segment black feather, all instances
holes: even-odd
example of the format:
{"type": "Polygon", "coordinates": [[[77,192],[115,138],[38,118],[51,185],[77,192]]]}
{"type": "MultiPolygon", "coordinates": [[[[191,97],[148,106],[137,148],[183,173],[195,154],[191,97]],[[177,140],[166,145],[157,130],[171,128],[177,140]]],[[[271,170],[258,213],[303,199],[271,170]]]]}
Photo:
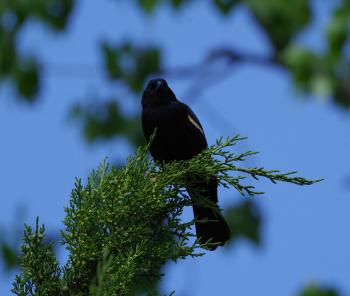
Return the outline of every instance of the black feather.
{"type": "MultiPolygon", "coordinates": [[[[177,100],[176,96],[168,86],[164,79],[153,79],[148,84],[142,96],[142,124],[145,137],[148,142],[157,127],[157,131],[155,137],[150,147],[150,151],[153,158],[158,162],[166,162],[187,160],[192,158],[207,148],[207,142],[201,125],[198,119],[192,110],[185,104],[177,100]]],[[[195,224],[197,237],[202,245],[208,241],[222,245],[229,239],[230,234],[228,226],[217,205],[218,201],[217,192],[218,183],[215,176],[211,177],[209,181],[200,176],[188,176],[188,183],[187,190],[191,197],[193,204],[193,210],[195,218],[200,220],[195,224]],[[205,223],[201,220],[211,220],[205,223]]],[[[209,249],[214,250],[217,246],[213,246],[209,249]]]]}

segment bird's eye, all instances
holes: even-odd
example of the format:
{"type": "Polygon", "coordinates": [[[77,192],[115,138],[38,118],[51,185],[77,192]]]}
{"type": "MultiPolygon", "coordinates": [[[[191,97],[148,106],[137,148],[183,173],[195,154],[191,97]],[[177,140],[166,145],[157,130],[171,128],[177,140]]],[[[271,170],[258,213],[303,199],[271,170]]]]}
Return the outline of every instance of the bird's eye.
{"type": "Polygon", "coordinates": [[[158,90],[164,85],[163,81],[159,80],[155,81],[151,84],[151,87],[152,89],[157,91],[158,90]]]}

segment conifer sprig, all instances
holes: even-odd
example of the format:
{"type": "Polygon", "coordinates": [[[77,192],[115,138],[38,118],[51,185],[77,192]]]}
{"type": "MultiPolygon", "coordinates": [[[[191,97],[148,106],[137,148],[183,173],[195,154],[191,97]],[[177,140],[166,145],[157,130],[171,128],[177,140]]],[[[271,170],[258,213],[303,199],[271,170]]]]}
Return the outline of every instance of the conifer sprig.
{"type": "Polygon", "coordinates": [[[245,177],[239,174],[251,175],[254,179],[264,177],[274,182],[287,182],[299,185],[310,185],[321,180],[311,181],[303,178],[290,176],[296,172],[282,173],[276,170],[266,170],[262,168],[244,168],[236,165],[248,157],[257,153],[250,151],[238,155],[228,149],[245,138],[236,136],[225,140],[219,139],[216,144],[191,160],[157,165],[148,157],[148,147],[139,148],[135,155],[129,158],[126,165],[122,168],[110,167],[107,161],[103,162],[97,170],[92,172],[85,184],[81,179],[77,179],[71,194],[69,206],[65,208],[66,216],[64,220],[65,229],[61,233],[64,244],[68,252],[68,261],[61,269],[52,250],[52,245],[46,242],[44,226],[39,227],[38,219],[34,232],[30,226],[25,226],[22,254],[21,274],[16,277],[12,291],[17,295],[50,295],[54,296],[67,295],[116,295],[121,296],[134,294],[138,291],[154,291],[154,282],[161,278],[161,267],[169,260],[177,261],[184,258],[202,256],[207,245],[202,245],[196,240],[191,228],[196,220],[182,221],[181,216],[185,207],[192,205],[185,188],[192,174],[210,178],[215,174],[222,185],[226,187],[232,186],[242,194],[254,195],[262,194],[251,185],[241,183],[245,177]]]}

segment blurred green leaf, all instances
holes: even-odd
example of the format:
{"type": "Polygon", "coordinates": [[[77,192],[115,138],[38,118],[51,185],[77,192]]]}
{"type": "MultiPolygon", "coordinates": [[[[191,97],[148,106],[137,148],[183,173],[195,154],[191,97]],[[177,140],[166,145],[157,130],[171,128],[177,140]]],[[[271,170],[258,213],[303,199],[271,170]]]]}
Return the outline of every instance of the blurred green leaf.
{"type": "Polygon", "coordinates": [[[243,0],[251,10],[256,19],[268,35],[275,49],[280,50],[284,49],[296,35],[298,33],[311,21],[311,10],[308,0],[297,0],[289,1],[288,4],[284,1],[278,0],[267,0],[263,1],[259,0],[243,0]]]}
{"type": "Polygon", "coordinates": [[[75,1],[73,0],[27,0],[27,14],[36,18],[48,25],[52,28],[56,30],[60,30],[64,29],[67,23],[68,18],[73,8],[75,1]]]}
{"type": "Polygon", "coordinates": [[[327,29],[328,49],[328,54],[332,59],[336,60],[340,58],[345,44],[349,34],[350,11],[350,1],[346,0],[343,0],[339,7],[335,11],[331,19],[327,29]]]}
{"type": "Polygon", "coordinates": [[[336,296],[340,295],[335,289],[331,288],[323,287],[319,287],[313,284],[309,284],[299,295],[302,296],[336,296]]]}
{"type": "Polygon", "coordinates": [[[295,86],[305,92],[311,92],[317,95],[332,97],[335,103],[339,106],[349,108],[350,106],[350,65],[348,61],[341,59],[338,61],[327,56],[317,55],[308,49],[291,46],[285,50],[282,56],[282,62],[289,70],[293,78],[295,86]]]}
{"type": "Polygon", "coordinates": [[[347,17],[344,13],[344,11],[341,11],[341,12],[335,15],[329,25],[327,33],[329,48],[330,54],[334,55],[337,57],[341,54],[341,50],[346,40],[347,36],[347,17]]]}
{"type": "Polygon", "coordinates": [[[18,251],[17,253],[16,247],[12,246],[10,246],[7,242],[3,241],[0,244],[1,256],[3,260],[5,269],[8,271],[18,266],[19,266],[20,261],[18,251]]]}
{"type": "Polygon", "coordinates": [[[240,238],[244,238],[257,245],[259,245],[261,240],[260,236],[260,232],[262,217],[260,211],[256,205],[250,200],[245,200],[239,204],[225,211],[225,217],[227,221],[231,231],[230,245],[236,240],[240,238]]]}
{"type": "Polygon", "coordinates": [[[159,2],[159,0],[138,0],[138,1],[140,5],[143,9],[145,12],[149,13],[153,12],[154,9],[159,2]]]}
{"type": "Polygon", "coordinates": [[[315,85],[316,81],[314,79],[314,75],[317,75],[323,79],[327,79],[328,74],[325,67],[323,66],[324,62],[310,50],[301,47],[291,46],[283,53],[283,62],[291,72],[292,76],[297,87],[305,91],[312,91],[312,85],[316,86],[315,85]],[[325,75],[321,75],[322,72],[325,75]]]}
{"type": "Polygon", "coordinates": [[[9,74],[12,70],[13,69],[17,59],[15,46],[14,43],[13,35],[4,31],[3,31],[0,26],[0,79],[5,76],[9,74]]]}
{"type": "Polygon", "coordinates": [[[340,79],[336,81],[336,83],[334,93],[334,99],[337,104],[342,107],[346,108],[350,108],[350,73],[348,76],[343,79],[340,79]]]}
{"type": "Polygon", "coordinates": [[[139,47],[127,42],[116,47],[113,47],[104,42],[101,46],[106,71],[111,79],[120,79],[132,92],[139,93],[142,89],[148,76],[153,73],[158,73],[160,70],[161,57],[159,48],[151,47],[145,48],[139,47]]]}
{"type": "Polygon", "coordinates": [[[24,1],[2,0],[0,4],[0,81],[6,79],[10,81],[15,85],[17,92],[21,98],[27,101],[34,101],[38,93],[39,87],[40,73],[38,63],[34,60],[29,58],[24,54],[18,52],[16,47],[18,36],[25,24],[29,21],[34,19],[55,30],[62,30],[65,28],[75,2],[74,0],[28,0],[24,1]]]}
{"type": "Polygon", "coordinates": [[[17,89],[22,98],[28,101],[34,100],[35,96],[38,92],[39,88],[39,68],[37,64],[34,60],[25,60],[18,65],[14,71],[14,77],[16,85],[17,85],[17,89]]]}
{"type": "Polygon", "coordinates": [[[116,100],[110,100],[102,103],[94,103],[83,106],[77,105],[71,109],[71,117],[81,122],[86,140],[90,142],[100,139],[110,139],[114,137],[123,137],[129,140],[133,145],[138,146],[143,145],[145,142],[141,128],[140,115],[132,116],[124,116],[116,100]]]}
{"type": "Polygon", "coordinates": [[[213,0],[214,5],[218,8],[218,10],[224,14],[228,14],[232,9],[236,5],[241,1],[239,0],[213,0]]]}
{"type": "Polygon", "coordinates": [[[331,95],[333,89],[334,83],[334,82],[331,76],[324,73],[315,73],[310,80],[310,88],[313,93],[320,96],[327,96],[331,95]]]}
{"type": "Polygon", "coordinates": [[[159,49],[155,48],[148,48],[150,49],[140,50],[136,55],[136,68],[134,72],[129,78],[129,84],[131,89],[137,92],[141,91],[144,85],[146,79],[150,74],[160,72],[160,53],[159,49]]]}
{"type": "Polygon", "coordinates": [[[104,59],[106,71],[109,74],[110,78],[114,78],[116,79],[121,77],[122,75],[122,70],[119,64],[119,52],[114,50],[106,44],[102,44],[102,46],[101,47],[104,59]]]}
{"type": "Polygon", "coordinates": [[[193,0],[137,0],[138,3],[142,10],[149,14],[153,13],[155,9],[158,5],[164,4],[168,4],[175,9],[178,9],[184,5],[192,1],[193,0]]]}
{"type": "Polygon", "coordinates": [[[179,8],[184,4],[191,2],[193,0],[171,0],[172,6],[175,8],[179,8]]]}

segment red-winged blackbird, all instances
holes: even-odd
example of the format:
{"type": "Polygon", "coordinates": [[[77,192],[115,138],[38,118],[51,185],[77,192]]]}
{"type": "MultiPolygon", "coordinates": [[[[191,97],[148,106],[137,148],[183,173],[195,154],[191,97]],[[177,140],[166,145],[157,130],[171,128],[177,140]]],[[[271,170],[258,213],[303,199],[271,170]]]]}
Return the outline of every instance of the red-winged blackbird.
{"type": "MultiPolygon", "coordinates": [[[[156,128],[156,133],[150,148],[151,154],[155,161],[169,163],[167,162],[186,160],[190,159],[208,147],[202,126],[193,111],[185,104],[177,100],[176,96],[168,86],[164,79],[152,79],[148,84],[143,93],[142,100],[142,122],[143,130],[146,140],[149,141],[156,128]]],[[[211,177],[208,181],[199,176],[188,176],[189,182],[187,188],[193,202],[193,207],[194,217],[200,220],[206,219],[211,220],[205,223],[195,223],[197,237],[202,245],[209,240],[213,243],[218,243],[222,246],[229,239],[230,233],[228,226],[217,205],[218,201],[217,192],[217,188],[218,184],[216,176],[211,177]],[[203,198],[211,202],[214,206],[208,207],[208,202],[203,204],[203,198]]],[[[209,247],[212,250],[216,249],[216,245],[209,247]]]]}

